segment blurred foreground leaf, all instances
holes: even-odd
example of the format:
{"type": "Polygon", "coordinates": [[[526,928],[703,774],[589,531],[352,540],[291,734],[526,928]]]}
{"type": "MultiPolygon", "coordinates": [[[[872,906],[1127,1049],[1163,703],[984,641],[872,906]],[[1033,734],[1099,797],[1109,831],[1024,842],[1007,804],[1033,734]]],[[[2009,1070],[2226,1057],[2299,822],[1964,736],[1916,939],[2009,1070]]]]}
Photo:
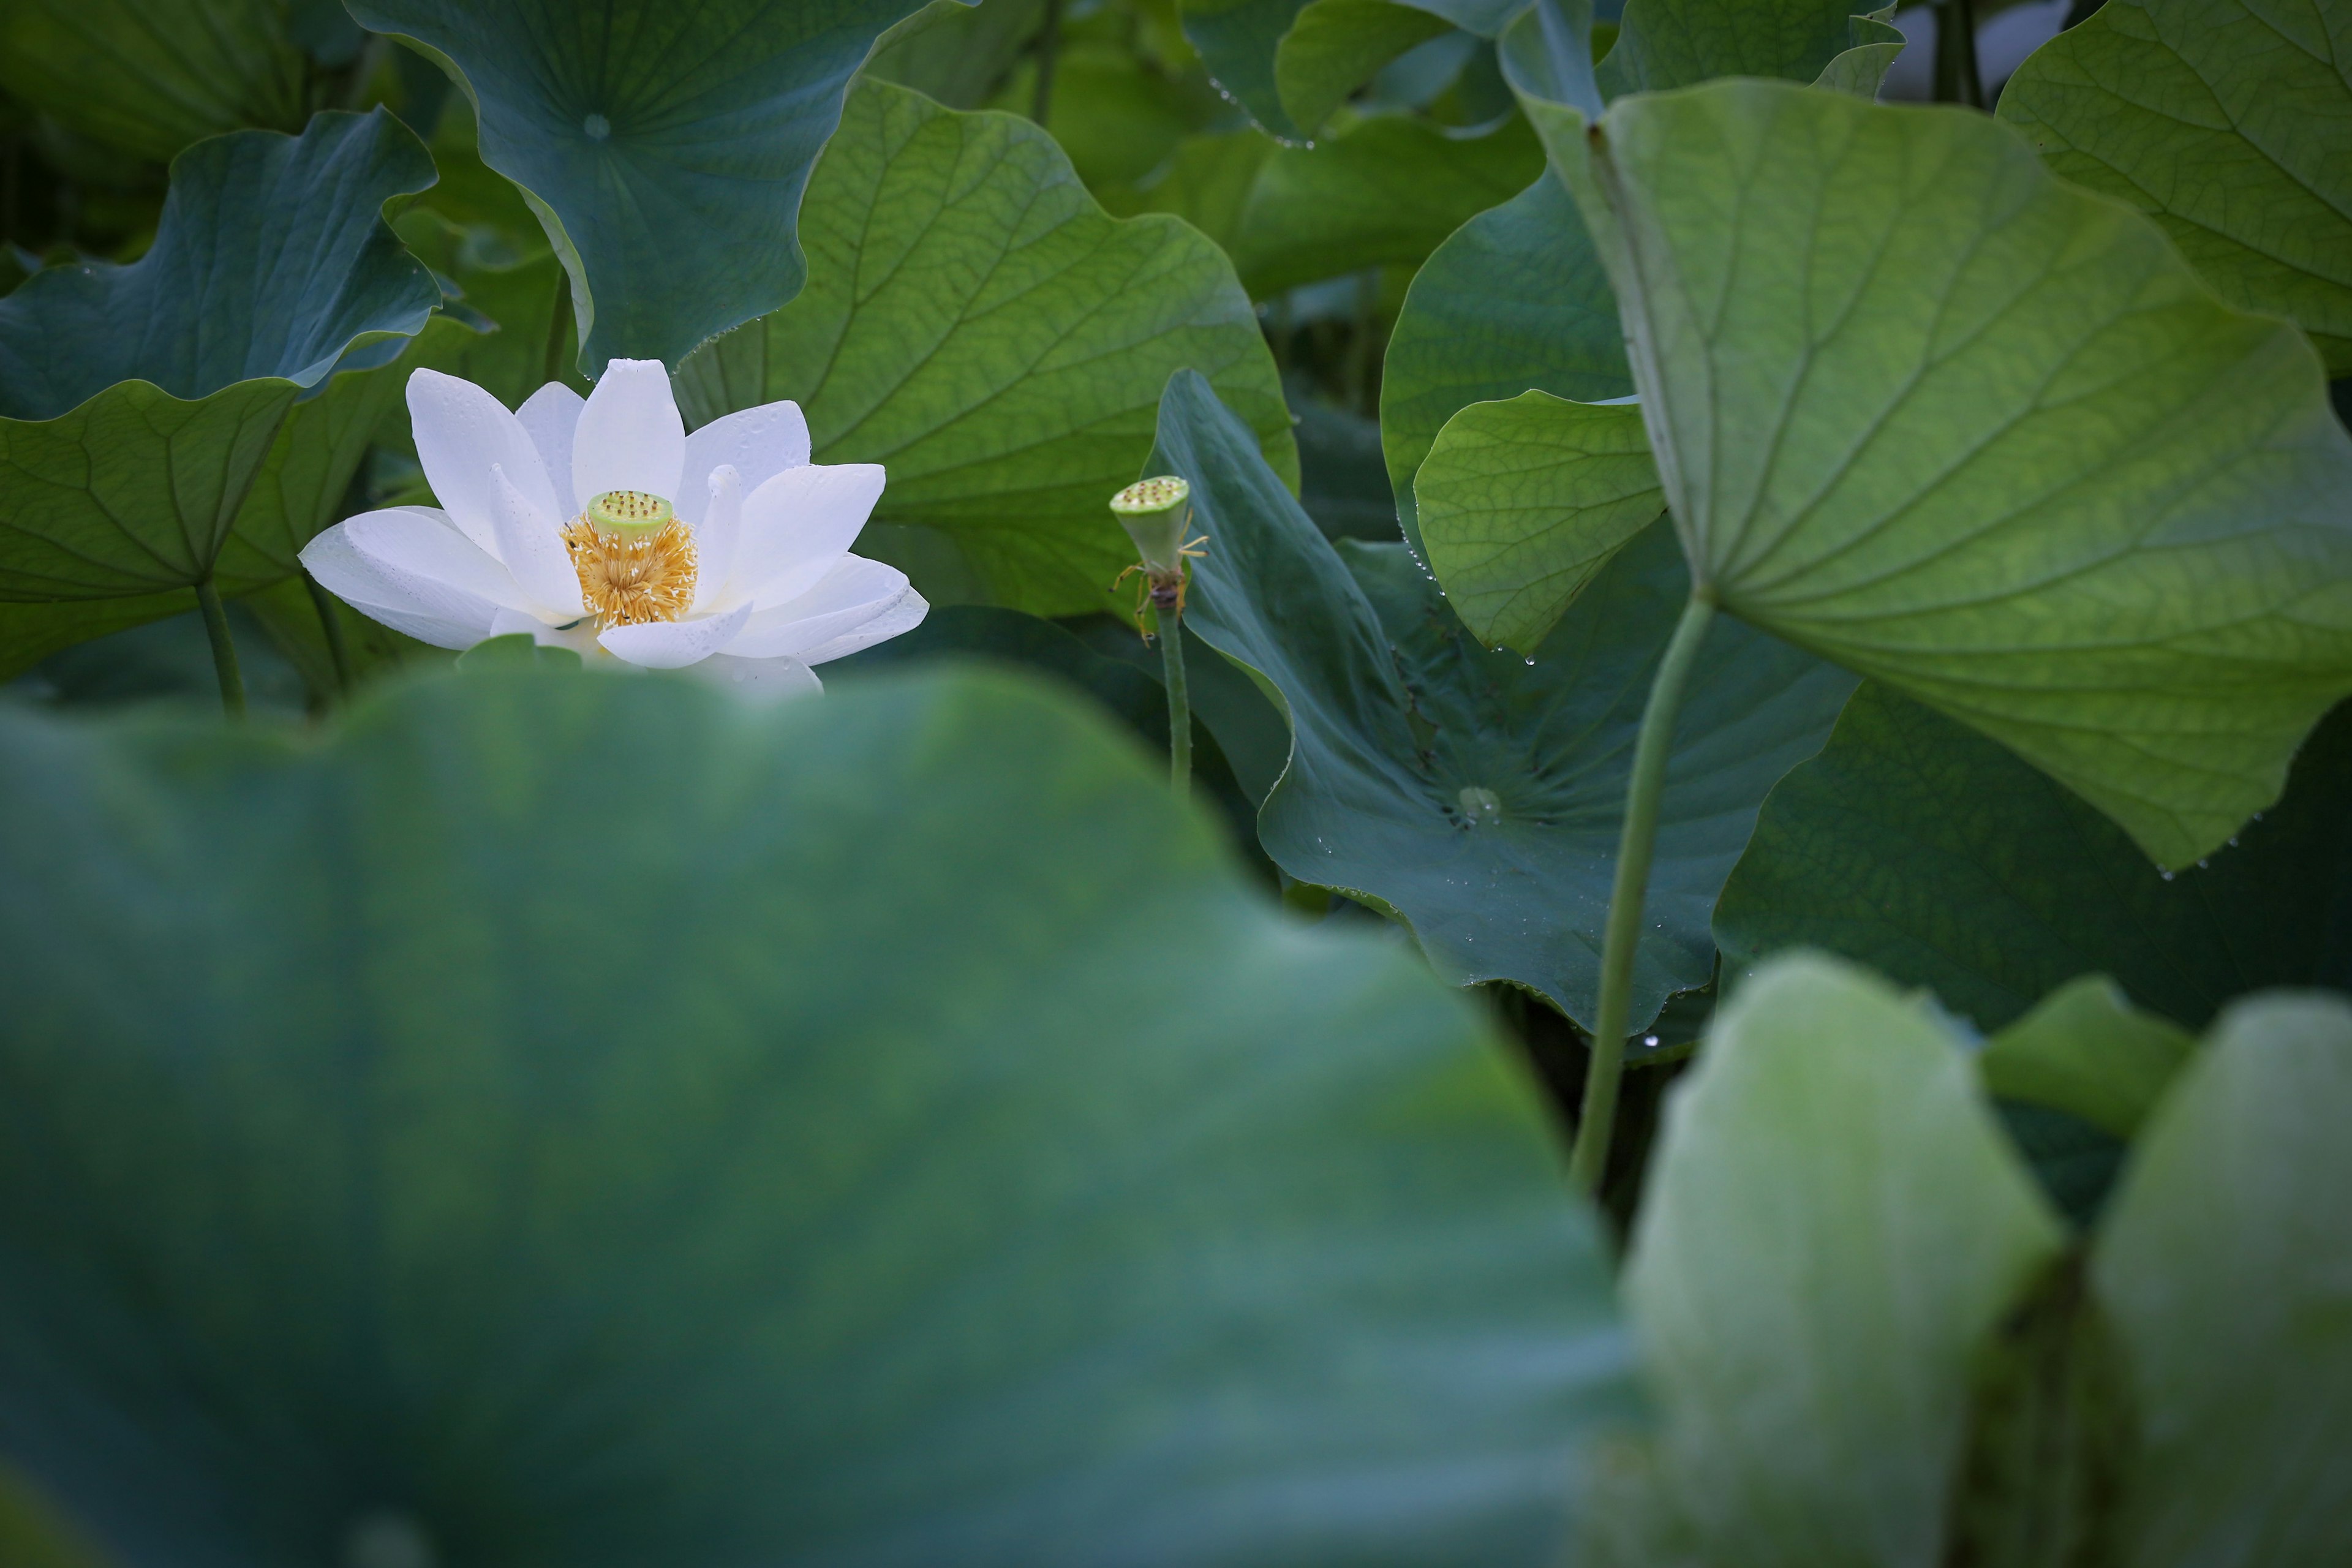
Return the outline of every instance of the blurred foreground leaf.
{"type": "Polygon", "coordinates": [[[1550,1564],[1579,1434],[1626,1400],[1606,1262],[1562,1178],[1534,1096],[1472,1015],[1388,943],[1306,929],[1244,889],[1201,815],[1177,808],[1142,756],[1064,698],[989,676],[875,680],[767,710],[687,681],[490,669],[390,689],[320,739],[183,723],[71,724],[0,710],[0,1457],[120,1568],[268,1563],[1090,1564],[1550,1564]]]}

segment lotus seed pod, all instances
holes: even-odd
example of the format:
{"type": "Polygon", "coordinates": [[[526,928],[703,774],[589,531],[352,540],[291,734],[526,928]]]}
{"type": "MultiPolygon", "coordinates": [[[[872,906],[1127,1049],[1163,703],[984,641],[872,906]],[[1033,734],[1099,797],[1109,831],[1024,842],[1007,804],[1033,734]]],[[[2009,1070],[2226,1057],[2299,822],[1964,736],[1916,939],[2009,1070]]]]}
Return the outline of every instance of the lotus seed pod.
{"type": "Polygon", "coordinates": [[[599,530],[628,538],[648,537],[658,532],[671,521],[674,509],[668,500],[647,492],[630,490],[615,490],[600,493],[590,500],[586,509],[586,519],[599,530]]]}
{"type": "Polygon", "coordinates": [[[1185,532],[1191,519],[1188,481],[1179,477],[1162,476],[1141,480],[1124,489],[1110,500],[1110,508],[1137,547],[1146,570],[1156,576],[1179,572],[1185,532]]]}

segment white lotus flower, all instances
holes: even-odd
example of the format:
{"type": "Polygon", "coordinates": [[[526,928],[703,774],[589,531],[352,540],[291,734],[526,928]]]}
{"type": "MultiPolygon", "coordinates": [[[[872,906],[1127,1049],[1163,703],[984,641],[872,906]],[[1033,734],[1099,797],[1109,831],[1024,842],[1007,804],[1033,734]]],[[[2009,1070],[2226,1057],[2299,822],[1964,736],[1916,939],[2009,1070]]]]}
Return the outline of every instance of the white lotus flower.
{"type": "Polygon", "coordinates": [[[796,404],[781,401],[725,416],[688,436],[659,362],[614,360],[588,399],[551,382],[513,413],[473,384],[426,369],[413,373],[406,390],[419,458],[442,508],[398,507],[357,515],[322,532],[301,552],[301,562],[322,585],[370,617],[431,644],[457,649],[509,632],[653,668],[684,668],[769,691],[819,689],[811,667],[914,628],[929,607],[897,568],[847,552],[884,489],[884,469],[876,464],[810,465],[808,427],[796,404]]]}

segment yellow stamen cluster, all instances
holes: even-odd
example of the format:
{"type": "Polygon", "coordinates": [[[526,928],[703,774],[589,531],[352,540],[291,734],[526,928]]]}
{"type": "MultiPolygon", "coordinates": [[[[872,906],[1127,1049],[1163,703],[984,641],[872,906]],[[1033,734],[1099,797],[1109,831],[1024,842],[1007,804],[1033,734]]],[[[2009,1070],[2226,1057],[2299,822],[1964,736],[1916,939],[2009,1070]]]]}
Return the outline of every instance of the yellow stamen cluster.
{"type": "Polygon", "coordinates": [[[676,621],[692,606],[697,580],[698,557],[690,528],[674,518],[650,534],[601,530],[585,513],[572,521],[562,531],[588,610],[599,619],[600,630],[616,626],[676,621]]]}

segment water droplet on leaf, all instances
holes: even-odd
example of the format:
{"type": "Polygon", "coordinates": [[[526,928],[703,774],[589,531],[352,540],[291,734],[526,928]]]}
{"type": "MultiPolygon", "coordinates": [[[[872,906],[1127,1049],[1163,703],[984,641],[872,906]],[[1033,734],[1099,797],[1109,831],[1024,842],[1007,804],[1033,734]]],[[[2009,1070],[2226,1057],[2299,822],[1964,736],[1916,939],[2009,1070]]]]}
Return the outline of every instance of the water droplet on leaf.
{"type": "Polygon", "coordinates": [[[583,120],[583,131],[590,140],[601,142],[608,139],[611,132],[611,125],[608,118],[600,113],[591,113],[583,120]]]}

